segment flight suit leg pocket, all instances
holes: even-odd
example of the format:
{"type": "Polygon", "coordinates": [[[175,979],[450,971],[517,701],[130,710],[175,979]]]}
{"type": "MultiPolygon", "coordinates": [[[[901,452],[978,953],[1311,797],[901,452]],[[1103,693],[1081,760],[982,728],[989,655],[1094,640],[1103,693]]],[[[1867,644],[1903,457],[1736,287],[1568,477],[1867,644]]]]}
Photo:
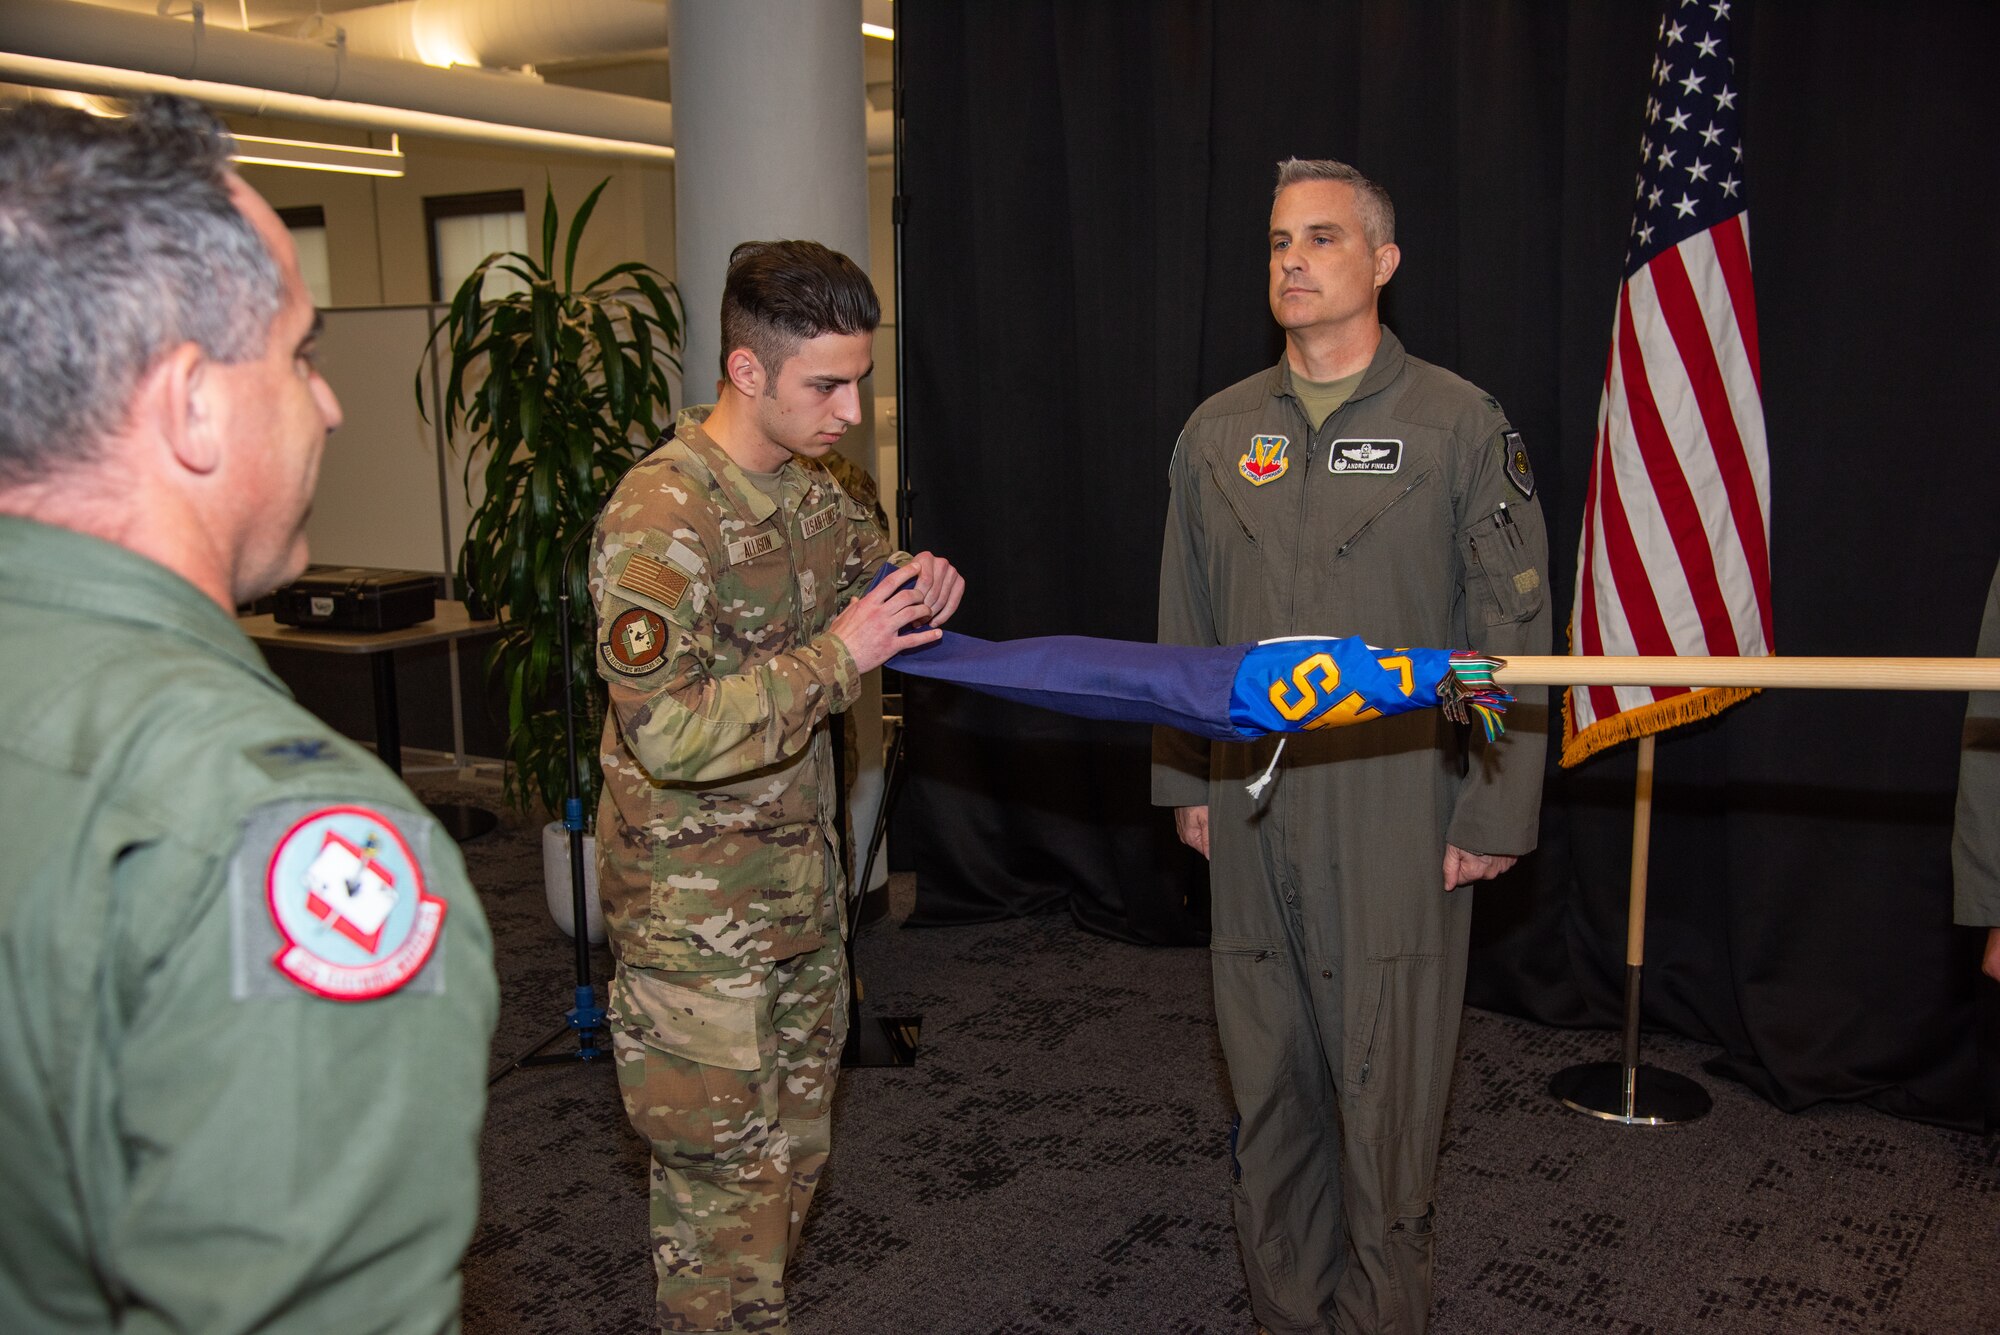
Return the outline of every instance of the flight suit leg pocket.
{"type": "Polygon", "coordinates": [[[1432,1293],[1435,1250],[1435,1205],[1427,1202],[1420,1205],[1399,1207],[1389,1226],[1384,1259],[1389,1279],[1390,1309],[1384,1319],[1383,1330],[1406,1332],[1415,1335],[1427,1329],[1432,1293]]]}
{"type": "Polygon", "coordinates": [[[1429,1122],[1440,1096],[1441,1068],[1454,1054],[1440,1053],[1436,1037],[1441,1009],[1442,959],[1434,954],[1368,958],[1350,1002],[1344,1033],[1344,1075],[1343,1106],[1353,1135],[1365,1143],[1381,1143],[1429,1122]]]}
{"type": "Polygon", "coordinates": [[[1249,1117],[1260,1101],[1269,1096],[1289,1061],[1299,1020],[1289,963],[1277,943],[1218,935],[1210,940],[1211,966],[1219,1036],[1228,1067],[1229,1081],[1239,1110],[1249,1117]]]}

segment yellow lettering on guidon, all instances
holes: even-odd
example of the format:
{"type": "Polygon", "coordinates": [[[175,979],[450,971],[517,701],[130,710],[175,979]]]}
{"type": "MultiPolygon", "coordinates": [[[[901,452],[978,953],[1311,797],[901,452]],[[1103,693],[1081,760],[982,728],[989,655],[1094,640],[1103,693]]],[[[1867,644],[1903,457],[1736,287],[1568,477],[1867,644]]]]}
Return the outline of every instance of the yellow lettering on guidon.
{"type": "Polygon", "coordinates": [[[1406,698],[1414,695],[1414,665],[1409,657],[1400,654],[1378,658],[1377,662],[1383,669],[1398,671],[1400,676],[1400,689],[1406,698]]]}
{"type": "MultiPolygon", "coordinates": [[[[1340,672],[1329,654],[1319,651],[1294,666],[1290,683],[1299,695],[1294,701],[1285,681],[1274,682],[1268,691],[1271,704],[1288,722],[1295,723],[1312,715],[1324,698],[1330,697],[1340,684],[1340,672]]],[[[1306,725],[1307,730],[1335,727],[1381,717],[1379,710],[1365,705],[1359,692],[1349,692],[1306,725]]],[[[1377,659],[1383,669],[1399,672],[1399,688],[1406,697],[1414,694],[1414,664],[1407,656],[1394,655],[1377,659]]]]}
{"type": "Polygon", "coordinates": [[[1295,702],[1288,699],[1287,684],[1281,680],[1273,683],[1269,691],[1269,698],[1273,706],[1287,721],[1295,723],[1309,716],[1320,703],[1320,696],[1309,679],[1316,670],[1320,674],[1319,690],[1331,693],[1341,682],[1338,668],[1329,654],[1319,651],[1296,665],[1292,673],[1292,683],[1299,691],[1299,699],[1295,702]]]}

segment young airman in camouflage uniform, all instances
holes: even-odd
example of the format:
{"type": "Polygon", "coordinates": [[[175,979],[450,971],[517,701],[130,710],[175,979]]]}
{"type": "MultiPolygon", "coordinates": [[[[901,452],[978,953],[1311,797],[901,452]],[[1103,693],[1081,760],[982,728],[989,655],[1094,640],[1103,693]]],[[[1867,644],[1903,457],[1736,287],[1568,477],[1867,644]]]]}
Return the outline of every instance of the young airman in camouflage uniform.
{"type": "Polygon", "coordinates": [[[831,1097],[844,1030],[843,901],[828,720],[857,699],[862,676],[899,648],[935,639],[934,629],[897,636],[918,621],[942,622],[956,607],[963,583],[946,561],[893,552],[867,509],[844,491],[822,460],[861,412],[857,384],[868,372],[879,309],[864,274],[846,258],[810,242],[747,243],[733,255],[723,301],[724,382],[712,412],[683,414],[675,434],[624,478],[600,521],[591,561],[600,672],[610,687],[598,824],[600,892],[618,969],[611,988],[613,1039],[628,1116],[652,1147],[652,1226],[661,1329],[671,1331],[785,1331],[784,1272],[829,1149],[831,1097]],[[907,563],[907,572],[859,596],[886,560],[907,563]]]}

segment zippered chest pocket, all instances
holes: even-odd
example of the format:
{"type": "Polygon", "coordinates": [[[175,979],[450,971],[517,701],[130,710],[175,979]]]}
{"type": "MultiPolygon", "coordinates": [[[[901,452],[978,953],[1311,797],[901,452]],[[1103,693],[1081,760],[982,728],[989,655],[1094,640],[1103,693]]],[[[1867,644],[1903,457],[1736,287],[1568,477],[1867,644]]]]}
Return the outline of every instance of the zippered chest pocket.
{"type": "Polygon", "coordinates": [[[1435,467],[1427,467],[1385,493],[1375,497],[1358,511],[1360,522],[1346,531],[1333,546],[1330,556],[1335,562],[1347,556],[1367,539],[1383,536],[1384,531],[1393,529],[1401,514],[1411,512],[1411,502],[1436,474],[1435,467]]]}

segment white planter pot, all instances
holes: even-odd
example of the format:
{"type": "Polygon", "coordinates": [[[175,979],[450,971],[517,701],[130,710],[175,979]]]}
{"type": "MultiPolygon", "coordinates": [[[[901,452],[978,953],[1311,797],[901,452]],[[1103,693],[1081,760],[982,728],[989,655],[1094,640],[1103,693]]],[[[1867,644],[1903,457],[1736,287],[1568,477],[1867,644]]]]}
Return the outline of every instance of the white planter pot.
{"type": "MultiPolygon", "coordinates": [[[[551,821],[544,826],[542,840],[543,865],[547,905],[552,918],[565,935],[574,936],[574,914],[568,832],[560,822],[551,821]]],[[[594,944],[603,944],[607,938],[598,894],[595,837],[586,833],[583,839],[588,940],[594,944]]]]}

